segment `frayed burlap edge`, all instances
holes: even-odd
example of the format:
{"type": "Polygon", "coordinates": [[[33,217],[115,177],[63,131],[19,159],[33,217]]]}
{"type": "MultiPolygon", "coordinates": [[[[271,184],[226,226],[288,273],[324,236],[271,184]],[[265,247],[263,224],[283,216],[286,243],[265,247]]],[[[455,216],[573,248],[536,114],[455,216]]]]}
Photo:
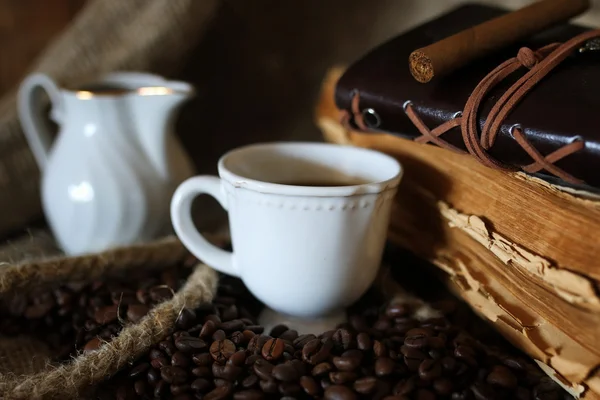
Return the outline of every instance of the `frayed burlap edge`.
{"type": "Polygon", "coordinates": [[[194,308],[202,303],[211,301],[216,291],[218,277],[215,271],[204,265],[199,265],[192,274],[185,285],[172,299],[157,306],[143,319],[138,323],[125,327],[119,335],[96,351],[79,355],[69,363],[56,367],[49,367],[44,371],[28,376],[0,375],[0,391],[3,399],[48,399],[52,398],[71,399],[78,398],[81,392],[109,377],[147,351],[150,347],[163,339],[171,330],[178,315],[184,307],[194,308]]]}
{"type": "Polygon", "coordinates": [[[171,265],[181,261],[188,253],[176,237],[172,236],[150,243],[113,249],[102,253],[86,255],[75,257],[55,257],[13,265],[1,265],[0,270],[0,295],[16,291],[28,291],[41,285],[49,285],[60,282],[73,281],[89,281],[112,273],[120,270],[141,267],[148,268],[171,265]]]}

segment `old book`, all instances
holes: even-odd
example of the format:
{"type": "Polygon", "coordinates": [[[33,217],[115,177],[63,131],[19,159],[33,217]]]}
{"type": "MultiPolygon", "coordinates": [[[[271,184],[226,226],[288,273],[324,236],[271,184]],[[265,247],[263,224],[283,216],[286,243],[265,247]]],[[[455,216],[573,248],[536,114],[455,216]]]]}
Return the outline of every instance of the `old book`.
{"type": "Polygon", "coordinates": [[[485,167],[470,157],[384,133],[364,133],[349,129],[340,123],[340,111],[334,103],[335,87],[344,68],[333,68],[327,76],[316,112],[316,121],[327,141],[376,149],[396,156],[406,169],[392,213],[390,239],[438,266],[453,289],[510,340],[536,360],[554,377],[573,393],[587,399],[600,399],[600,299],[598,295],[598,238],[600,234],[600,202],[563,191],[544,181],[521,174],[509,174],[485,167]]]}
{"type": "MultiPolygon", "coordinates": [[[[543,258],[530,264],[531,270],[537,270],[560,291],[567,280],[576,280],[574,300],[585,307],[591,302],[597,305],[596,289],[585,277],[600,281],[600,240],[600,204],[596,186],[600,187],[600,131],[594,109],[600,109],[600,50],[576,52],[528,93],[502,123],[495,143],[488,151],[498,162],[523,166],[532,160],[515,140],[511,127],[519,123],[526,137],[543,155],[551,153],[581,137],[585,143],[584,148],[553,164],[586,181],[583,185],[567,184],[546,171],[530,174],[510,172],[511,181],[504,179],[507,175],[496,170],[484,171],[471,155],[456,154],[448,150],[439,153],[448,159],[456,160],[456,166],[447,173],[454,176],[451,187],[440,182],[434,193],[437,198],[442,198],[458,210],[485,217],[498,235],[543,258]],[[475,177],[460,174],[471,169],[482,172],[475,177]]],[[[409,100],[411,109],[426,126],[433,128],[452,119],[454,114],[462,110],[471,92],[482,78],[497,65],[518,53],[519,45],[483,59],[435,82],[424,84],[414,81],[408,69],[408,56],[412,50],[478,23],[502,14],[503,10],[481,5],[466,5],[384,43],[357,60],[344,71],[333,93],[337,107],[345,111],[349,117],[348,126],[370,135],[359,138],[364,143],[380,140],[378,134],[386,133],[420,142],[424,138],[403,108],[409,100]],[[362,131],[358,125],[357,117],[363,120],[362,131]]],[[[587,30],[573,25],[563,25],[537,35],[526,43],[533,49],[554,41],[562,41],[587,30]]],[[[459,150],[465,147],[460,127],[456,126],[438,137],[459,150]]],[[[486,113],[508,87],[502,85],[484,98],[479,124],[483,126],[486,113]]],[[[524,67],[510,75],[515,79],[528,69],[524,67]]],[[[562,297],[570,297],[572,292],[561,292],[562,297]]],[[[394,137],[386,137],[386,142],[395,143],[394,137]]]]}

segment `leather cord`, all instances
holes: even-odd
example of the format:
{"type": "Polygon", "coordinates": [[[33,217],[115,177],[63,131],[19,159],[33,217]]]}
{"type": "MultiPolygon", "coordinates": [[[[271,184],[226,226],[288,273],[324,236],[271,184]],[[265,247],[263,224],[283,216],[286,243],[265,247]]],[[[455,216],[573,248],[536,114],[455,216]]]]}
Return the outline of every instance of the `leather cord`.
{"type": "MultiPolygon", "coordinates": [[[[466,150],[481,163],[486,166],[505,171],[515,171],[522,170],[529,173],[534,173],[545,170],[569,183],[580,184],[584,182],[558,167],[554,163],[584,148],[586,142],[578,138],[545,156],[538,151],[527,138],[522,128],[517,125],[510,128],[510,132],[514,139],[533,160],[530,164],[519,167],[508,165],[492,157],[488,152],[492,148],[505,119],[524,97],[545,77],[564,60],[588,41],[600,36],[600,30],[593,30],[581,34],[561,44],[556,43],[545,46],[535,51],[525,47],[520,49],[517,56],[506,61],[497,67],[481,80],[468,99],[461,114],[430,130],[418,115],[413,104],[408,100],[404,106],[405,113],[421,134],[415,141],[423,143],[432,143],[449,150],[461,153],[466,153],[439,137],[455,127],[460,126],[466,150]],[[496,102],[487,116],[482,131],[478,132],[478,111],[487,94],[507,77],[523,67],[529,70],[511,86],[496,102]]],[[[363,131],[369,131],[360,109],[360,94],[355,90],[352,94],[351,110],[354,123],[363,131]]],[[[351,116],[347,111],[343,111],[341,119],[343,124],[348,124],[351,116]]]]}

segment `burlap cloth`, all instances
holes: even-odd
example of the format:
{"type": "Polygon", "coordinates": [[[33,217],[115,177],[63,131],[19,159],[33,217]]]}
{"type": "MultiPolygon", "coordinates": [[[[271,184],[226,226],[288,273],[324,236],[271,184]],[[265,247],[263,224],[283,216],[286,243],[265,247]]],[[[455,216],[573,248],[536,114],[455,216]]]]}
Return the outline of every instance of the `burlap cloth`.
{"type": "MultiPolygon", "coordinates": [[[[50,364],[51,350],[40,341],[29,337],[8,338],[0,336],[0,399],[51,399],[55,398],[66,399],[86,397],[93,389],[93,385],[101,382],[138,357],[165,337],[173,326],[178,315],[184,307],[194,308],[204,302],[211,301],[216,291],[217,273],[204,265],[198,265],[189,277],[185,285],[172,299],[157,306],[138,323],[125,326],[119,335],[97,351],[79,355],[66,364],[50,364]]],[[[149,244],[116,249],[99,254],[72,258],[56,257],[43,260],[4,266],[0,269],[0,296],[9,296],[14,292],[33,291],[41,287],[62,282],[89,280],[131,268],[166,268],[182,261],[188,254],[178,240],[171,237],[149,244]]]]}
{"type": "MultiPolygon", "coordinates": [[[[31,67],[29,72],[43,72],[52,77],[58,84],[73,87],[92,80],[105,73],[117,70],[133,70],[148,71],[166,75],[171,74],[186,61],[184,57],[198,42],[220,2],[213,0],[89,0],[71,24],[56,38],[31,67]]],[[[0,100],[0,207],[2,214],[0,221],[0,235],[10,230],[19,229],[41,214],[39,195],[39,171],[21,131],[16,110],[16,88],[0,100]]]]}

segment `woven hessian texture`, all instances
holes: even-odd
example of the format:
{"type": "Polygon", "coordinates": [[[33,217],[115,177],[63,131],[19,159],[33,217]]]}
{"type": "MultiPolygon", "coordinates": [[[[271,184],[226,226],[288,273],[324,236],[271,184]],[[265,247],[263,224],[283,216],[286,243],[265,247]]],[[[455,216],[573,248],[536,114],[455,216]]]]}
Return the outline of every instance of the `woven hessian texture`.
{"type": "MultiPolygon", "coordinates": [[[[178,315],[184,307],[194,308],[202,303],[211,301],[216,291],[217,273],[204,265],[198,265],[192,273],[183,288],[170,300],[158,305],[138,323],[125,326],[119,335],[96,351],[79,355],[68,362],[58,365],[49,363],[51,355],[49,349],[37,339],[25,337],[12,338],[0,337],[0,399],[77,399],[95,384],[101,382],[138,357],[169,334],[178,315]]],[[[88,281],[132,268],[166,268],[184,260],[188,254],[176,238],[168,238],[148,245],[116,249],[99,254],[72,258],[57,258],[17,265],[9,265],[0,269],[0,296],[8,296],[15,291],[21,292],[35,290],[41,286],[53,283],[84,280],[88,281]]]]}

